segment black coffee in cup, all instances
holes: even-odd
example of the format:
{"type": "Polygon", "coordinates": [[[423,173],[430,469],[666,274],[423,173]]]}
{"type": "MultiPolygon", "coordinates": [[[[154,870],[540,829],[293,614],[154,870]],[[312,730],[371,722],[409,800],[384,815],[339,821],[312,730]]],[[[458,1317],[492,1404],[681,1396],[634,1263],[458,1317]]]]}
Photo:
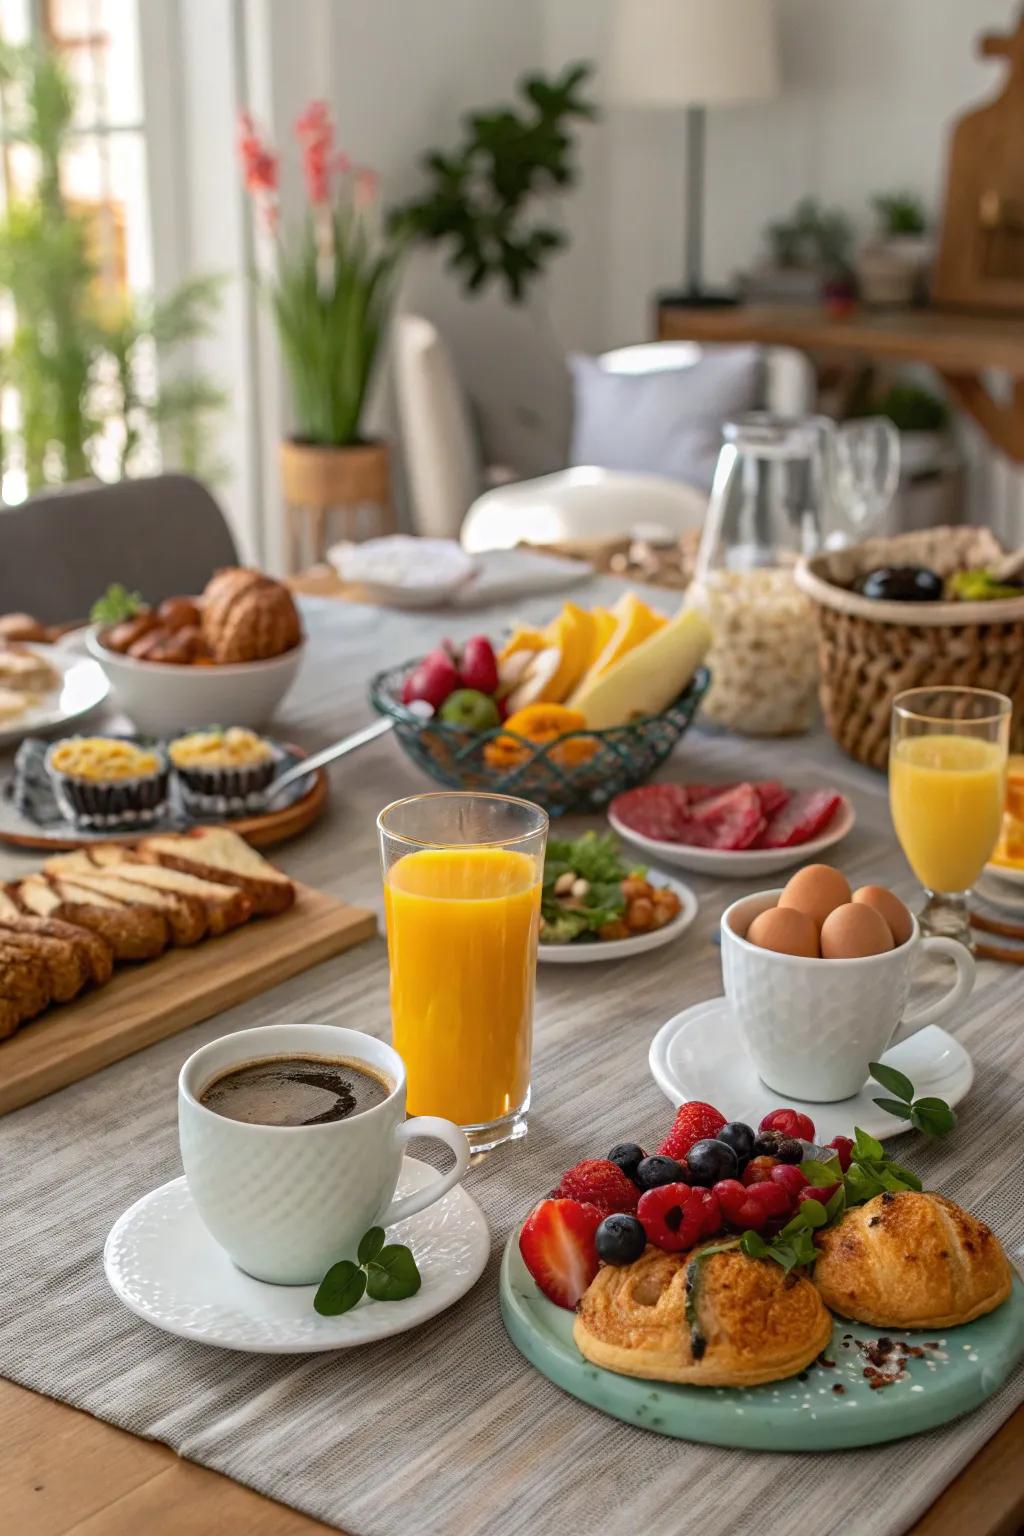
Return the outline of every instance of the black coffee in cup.
{"type": "Polygon", "coordinates": [[[304,1055],[263,1058],[231,1068],[212,1081],[199,1096],[202,1105],[223,1117],[246,1123],[275,1126],[311,1126],[347,1119],[373,1108],[391,1095],[393,1085],[369,1066],[349,1060],[304,1055]]]}

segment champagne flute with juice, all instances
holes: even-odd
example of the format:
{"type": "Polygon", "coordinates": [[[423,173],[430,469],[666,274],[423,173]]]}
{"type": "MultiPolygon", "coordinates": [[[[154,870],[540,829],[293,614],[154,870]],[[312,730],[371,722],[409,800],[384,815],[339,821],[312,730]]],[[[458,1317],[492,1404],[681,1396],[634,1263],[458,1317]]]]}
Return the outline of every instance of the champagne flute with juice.
{"type": "Polygon", "coordinates": [[[1004,695],[983,689],[956,687],[924,687],[899,693],[893,703],[889,765],[890,806],[897,837],[914,873],[925,888],[926,902],[918,917],[924,932],[956,938],[973,949],[967,896],[997,844],[1003,814],[1011,703],[1004,695]]]}
{"type": "Polygon", "coordinates": [[[392,1039],[407,1068],[409,1113],[443,1116],[460,1124],[477,1152],[525,1134],[529,1102],[534,994],[541,891],[548,816],[530,802],[488,793],[439,792],[410,797],[387,806],[379,815],[389,956],[392,1039]]]}

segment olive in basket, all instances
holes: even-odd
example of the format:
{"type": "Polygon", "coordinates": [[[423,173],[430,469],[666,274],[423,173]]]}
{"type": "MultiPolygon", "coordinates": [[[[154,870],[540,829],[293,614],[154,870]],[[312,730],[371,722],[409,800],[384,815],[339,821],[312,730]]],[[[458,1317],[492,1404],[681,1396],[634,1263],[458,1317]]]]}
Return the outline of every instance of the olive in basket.
{"type": "Polygon", "coordinates": [[[854,582],[854,590],[867,599],[902,602],[913,601],[938,601],[944,598],[944,581],[937,573],[925,567],[905,565],[901,566],[884,566],[863,574],[854,582]]]}

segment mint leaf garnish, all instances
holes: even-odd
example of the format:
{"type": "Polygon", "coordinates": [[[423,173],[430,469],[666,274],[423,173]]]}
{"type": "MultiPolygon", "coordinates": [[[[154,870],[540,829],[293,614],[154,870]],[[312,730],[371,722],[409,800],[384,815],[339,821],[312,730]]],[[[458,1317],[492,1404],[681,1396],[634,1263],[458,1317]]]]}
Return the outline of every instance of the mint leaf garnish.
{"type": "Polygon", "coordinates": [[[375,1260],[367,1265],[366,1290],[372,1299],[380,1301],[394,1301],[408,1298],[417,1293],[421,1285],[421,1277],[411,1251],[403,1245],[391,1245],[380,1250],[375,1260]]]}
{"type": "Polygon", "coordinates": [[[871,1062],[869,1066],[870,1076],[884,1088],[909,1105],[914,1098],[914,1086],[906,1075],[891,1067],[879,1062],[871,1062]]]}
{"type": "Polygon", "coordinates": [[[341,1260],[330,1268],[321,1283],[314,1298],[314,1309],[320,1314],[326,1316],[337,1316],[349,1310],[357,1304],[367,1287],[367,1276],[361,1268],[349,1260],[341,1260]]]}
{"type": "Polygon", "coordinates": [[[943,1100],[933,1097],[926,1097],[914,1101],[911,1111],[910,1119],[915,1128],[931,1136],[942,1136],[953,1130],[956,1124],[955,1114],[943,1100]]]}

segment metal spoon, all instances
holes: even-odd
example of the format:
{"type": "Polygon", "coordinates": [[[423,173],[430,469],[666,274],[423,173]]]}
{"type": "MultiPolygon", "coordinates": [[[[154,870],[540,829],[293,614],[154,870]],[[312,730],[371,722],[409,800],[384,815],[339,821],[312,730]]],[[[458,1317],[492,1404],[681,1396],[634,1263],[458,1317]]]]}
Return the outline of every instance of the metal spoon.
{"type": "MultiPolygon", "coordinates": [[[[395,722],[391,717],[384,717],[356,732],[289,767],[269,784],[264,793],[266,803],[275,798],[290,785],[314,772],[321,767],[342,757],[392,730],[395,722]]],[[[425,720],[431,717],[433,713],[431,706],[422,701],[416,701],[408,707],[412,712],[425,720]]]]}

